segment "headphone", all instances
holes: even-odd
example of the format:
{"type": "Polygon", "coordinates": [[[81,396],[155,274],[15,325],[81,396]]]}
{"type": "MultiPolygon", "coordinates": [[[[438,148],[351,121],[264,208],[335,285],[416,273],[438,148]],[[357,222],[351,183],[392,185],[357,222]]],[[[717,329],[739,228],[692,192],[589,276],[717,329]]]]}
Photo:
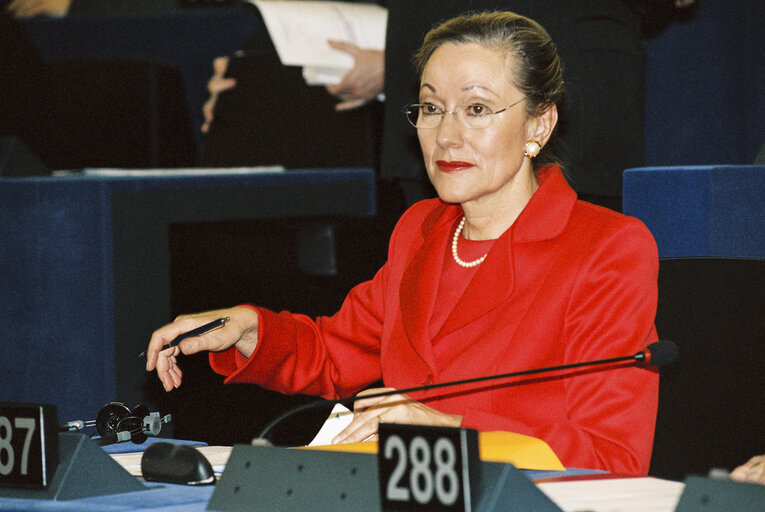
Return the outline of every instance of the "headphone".
{"type": "Polygon", "coordinates": [[[152,412],[144,405],[138,405],[131,409],[121,402],[109,402],[100,409],[95,420],[72,420],[58,427],[59,432],[74,431],[80,431],[87,427],[95,427],[101,437],[94,440],[101,446],[123,442],[129,440],[137,444],[141,444],[146,441],[149,435],[156,436],[160,433],[162,424],[171,422],[171,415],[167,414],[162,418],[158,412],[152,412]]]}

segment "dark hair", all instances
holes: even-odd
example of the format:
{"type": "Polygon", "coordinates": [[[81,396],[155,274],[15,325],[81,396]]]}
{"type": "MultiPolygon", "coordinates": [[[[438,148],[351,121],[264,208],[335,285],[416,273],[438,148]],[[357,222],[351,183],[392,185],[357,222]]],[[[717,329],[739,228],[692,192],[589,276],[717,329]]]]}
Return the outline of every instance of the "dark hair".
{"type": "MultiPolygon", "coordinates": [[[[525,94],[526,112],[532,116],[540,115],[553,104],[561,107],[565,98],[562,64],[558,55],[556,46],[544,28],[529,18],[507,11],[468,13],[446,21],[427,32],[421,47],[414,56],[414,62],[421,78],[426,64],[437,48],[446,43],[460,44],[473,43],[505,52],[511,60],[513,84],[525,94]]],[[[532,161],[535,169],[551,163],[561,163],[556,155],[558,143],[557,126],[543,151],[532,161]]]]}

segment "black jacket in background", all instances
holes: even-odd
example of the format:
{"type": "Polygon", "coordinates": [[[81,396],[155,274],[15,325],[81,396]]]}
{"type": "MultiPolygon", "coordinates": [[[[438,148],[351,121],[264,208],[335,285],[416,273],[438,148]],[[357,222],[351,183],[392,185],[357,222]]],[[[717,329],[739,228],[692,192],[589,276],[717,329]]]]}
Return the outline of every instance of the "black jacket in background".
{"type": "Polygon", "coordinates": [[[22,140],[33,152],[42,157],[48,135],[47,117],[50,109],[50,88],[46,66],[38,50],[28,36],[24,28],[14,19],[0,11],[0,136],[4,137],[15,136],[22,140]]]}

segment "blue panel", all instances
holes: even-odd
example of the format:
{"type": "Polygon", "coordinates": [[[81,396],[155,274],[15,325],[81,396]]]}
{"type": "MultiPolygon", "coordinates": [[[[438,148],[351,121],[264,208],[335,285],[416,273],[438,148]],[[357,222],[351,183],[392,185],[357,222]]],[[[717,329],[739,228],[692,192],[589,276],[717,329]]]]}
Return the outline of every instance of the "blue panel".
{"type": "Polygon", "coordinates": [[[53,188],[43,179],[5,181],[3,199],[0,203],[0,249],[0,289],[2,293],[0,312],[0,370],[3,400],[50,403],[58,406],[58,415],[61,420],[90,419],[104,403],[113,399],[115,392],[113,365],[114,357],[112,338],[111,241],[108,191],[98,183],[57,182],[53,188]]]}
{"type": "Polygon", "coordinates": [[[711,175],[710,209],[713,213],[710,217],[710,237],[715,255],[742,257],[765,257],[765,166],[728,166],[712,168],[711,175]]]}
{"type": "Polygon", "coordinates": [[[765,166],[737,166],[713,166],[661,167],[629,169],[624,172],[623,209],[626,214],[640,218],[652,232],[658,244],[660,257],[726,257],[765,258],[765,166]]]}

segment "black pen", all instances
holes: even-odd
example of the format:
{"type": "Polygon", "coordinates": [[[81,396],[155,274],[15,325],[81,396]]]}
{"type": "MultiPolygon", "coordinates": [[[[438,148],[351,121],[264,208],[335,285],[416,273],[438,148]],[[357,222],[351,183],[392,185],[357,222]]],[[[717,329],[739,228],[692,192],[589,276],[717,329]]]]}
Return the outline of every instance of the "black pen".
{"type": "MultiPolygon", "coordinates": [[[[230,317],[222,317],[187,332],[179,335],[171,341],[163,346],[159,351],[176,346],[184,339],[200,335],[206,333],[223,325],[229,321],[230,317]]],[[[139,354],[139,358],[145,356],[145,351],[139,354]]]]}

